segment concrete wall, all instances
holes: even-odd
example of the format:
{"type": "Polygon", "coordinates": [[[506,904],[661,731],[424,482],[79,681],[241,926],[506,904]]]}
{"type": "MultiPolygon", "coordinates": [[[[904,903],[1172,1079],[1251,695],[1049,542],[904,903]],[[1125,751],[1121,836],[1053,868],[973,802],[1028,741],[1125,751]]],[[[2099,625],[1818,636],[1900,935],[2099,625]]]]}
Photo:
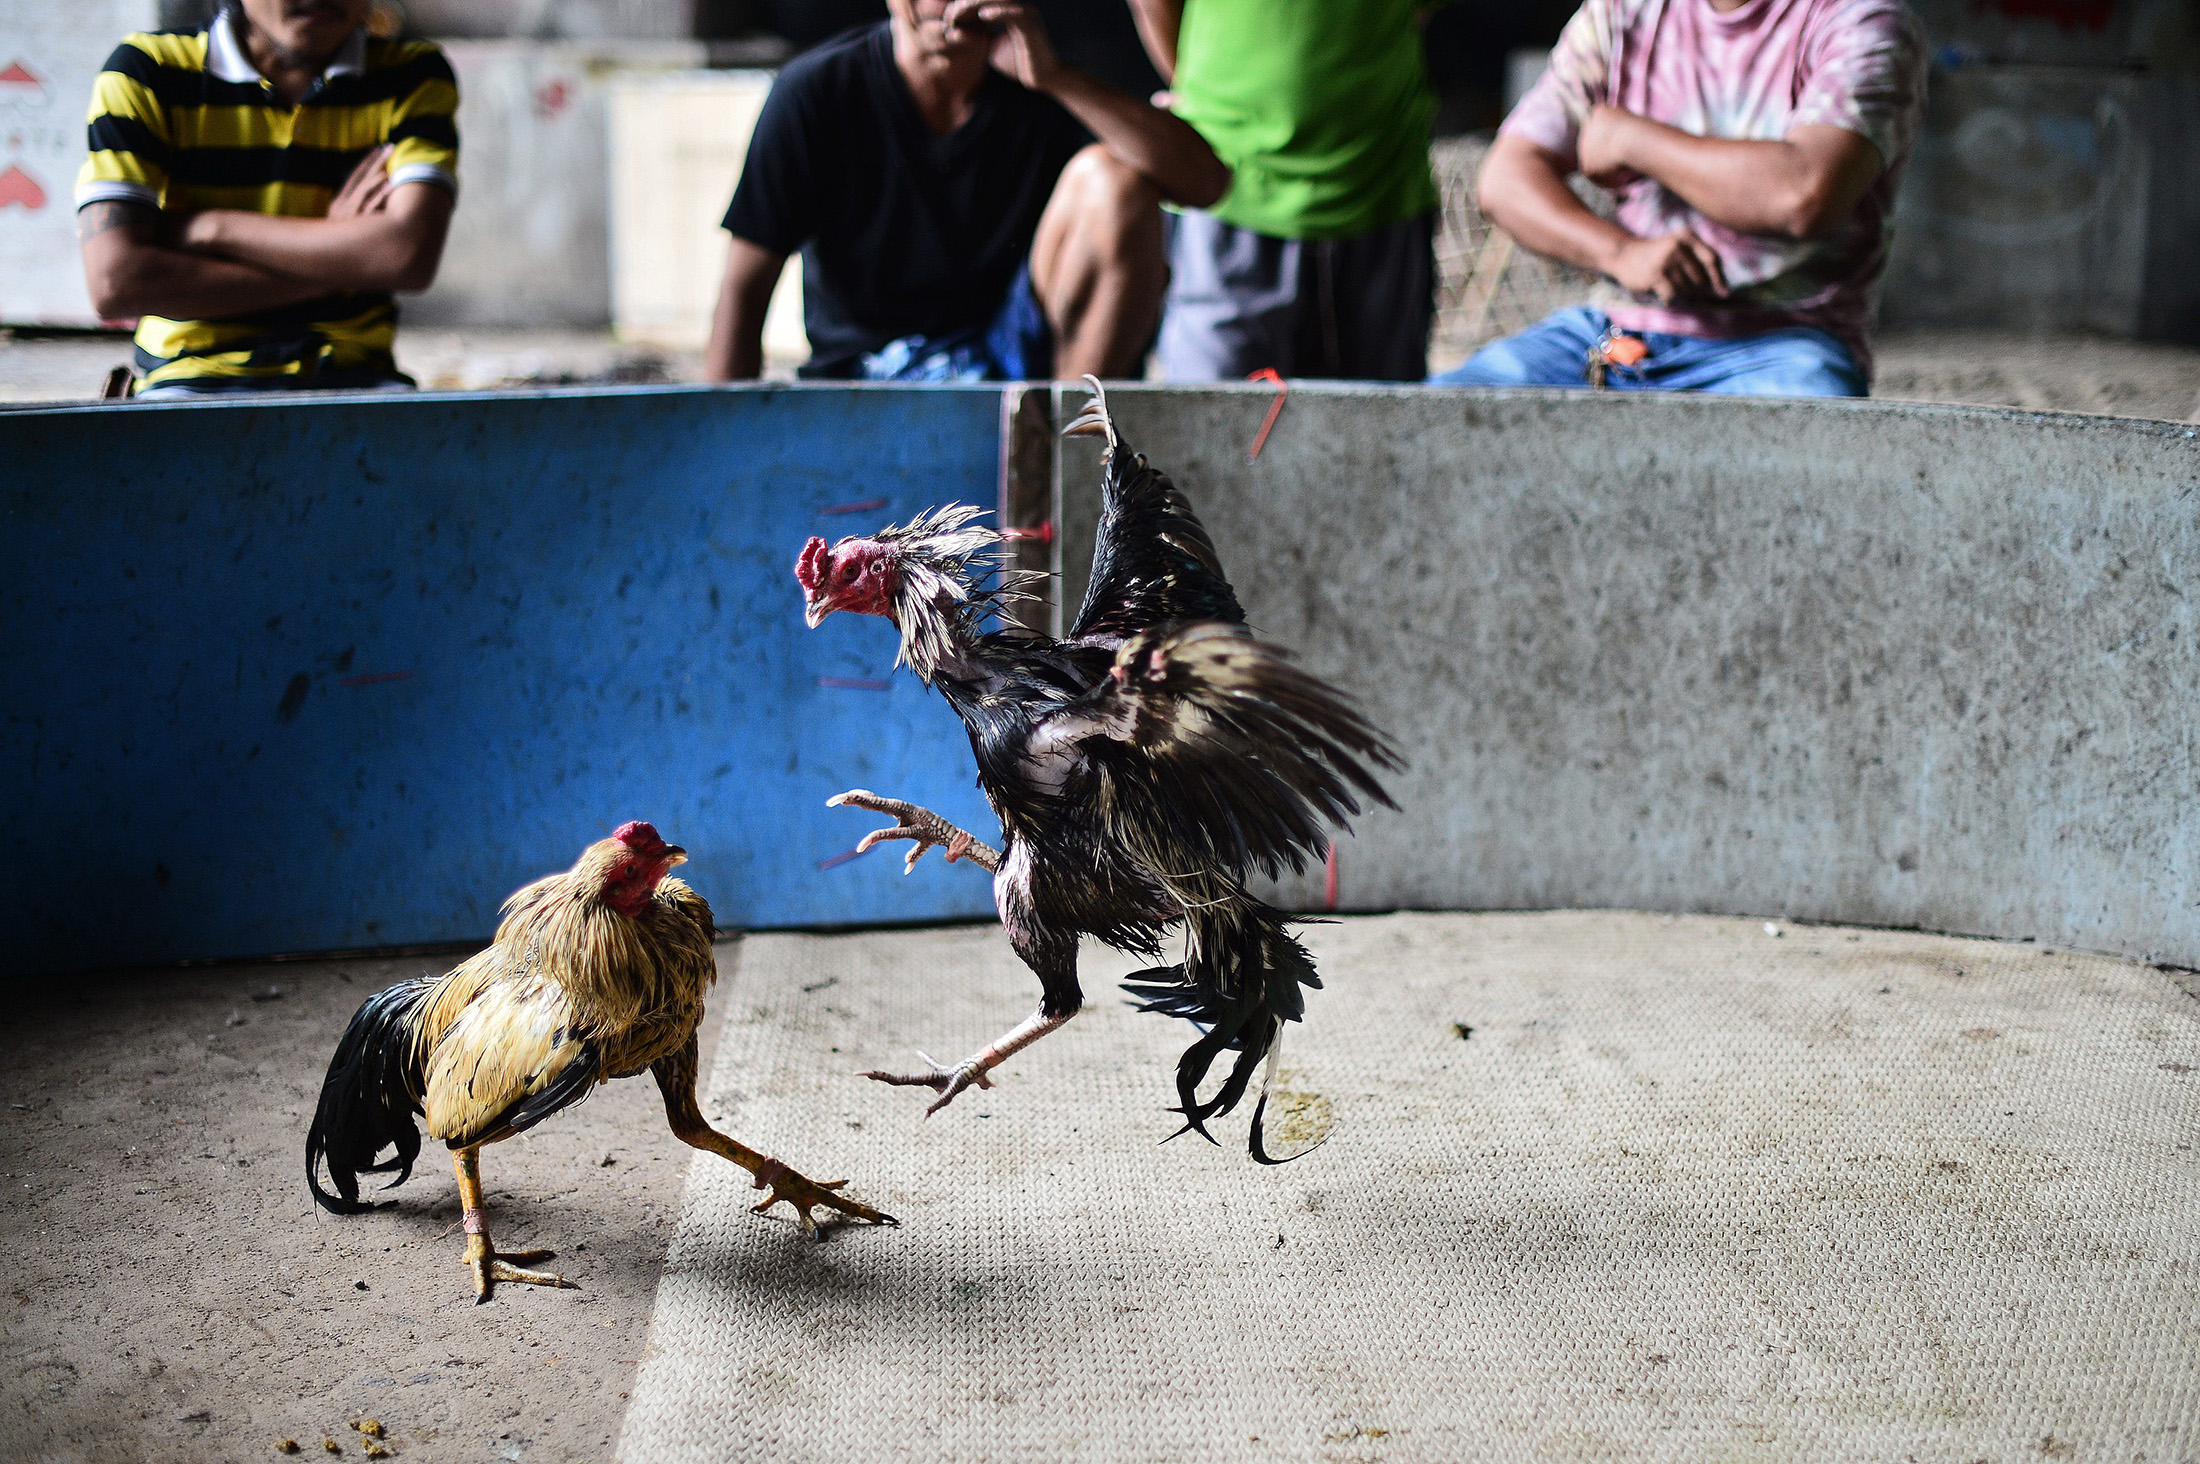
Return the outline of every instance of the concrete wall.
{"type": "Polygon", "coordinates": [[[2200,152],[2200,111],[2193,82],[2073,67],[1967,65],[1935,72],[1929,93],[1928,119],[1901,191],[1883,301],[1883,321],[1890,326],[1948,325],[2100,331],[2120,335],[2200,339],[2200,242],[2191,187],[2194,155],[2200,152]]]}
{"type": "Polygon", "coordinates": [[[875,823],[823,800],[850,785],[897,791],[970,821],[984,818],[966,738],[950,714],[913,677],[894,675],[891,627],[851,616],[806,631],[791,567],[803,538],[996,491],[999,402],[993,390],[743,389],[141,406],[0,412],[0,755],[0,880],[8,922],[0,978],[181,959],[485,938],[504,896],[632,816],[650,819],[695,855],[688,872],[727,926],[935,919],[990,912],[987,882],[936,860],[906,879],[891,852],[821,869],[875,823]]]}
{"type": "Polygon", "coordinates": [[[427,294],[404,303],[404,319],[416,324],[601,327],[612,319],[609,95],[616,78],[702,66],[705,48],[698,42],[547,42],[516,40],[475,40],[444,43],[460,84],[461,196],[436,284],[427,294]]]}
{"type": "MultiPolygon", "coordinates": [[[[706,343],[726,266],[730,237],[719,227],[743,168],[753,130],[772,85],[773,74],[750,69],[622,77],[610,95],[611,296],[614,322],[622,339],[698,351],[706,343]]],[[[767,311],[763,343],[767,361],[796,367],[809,356],[802,318],[801,270],[798,256],[789,258],[767,311]]]]}
{"type": "MultiPolygon", "coordinates": [[[[1357,693],[1404,745],[1412,768],[1393,785],[1405,811],[1377,814],[1339,854],[1344,908],[1612,906],[1766,914],[1999,935],[2200,965],[2200,820],[2193,816],[2200,695],[2200,440],[2189,426],[1980,410],[1549,393],[1506,394],[1295,386],[1257,464],[1244,457],[1273,395],[1266,388],[1110,392],[1128,440],[1174,473],[1204,516],[1257,626],[1357,693]]],[[[1095,449],[1080,440],[1059,458],[1057,542],[1066,604],[1082,595],[1096,510],[1095,449]]],[[[1283,891],[1292,904],[1320,906],[1319,872],[1283,891]]]]}
{"type": "MultiPolygon", "coordinates": [[[[0,411],[0,807],[0,875],[15,919],[0,973],[482,936],[502,895],[627,816],[650,816],[697,853],[695,879],[731,925],[936,919],[988,909],[985,881],[935,862],[905,881],[890,854],[819,870],[870,824],[821,801],[852,783],[907,794],[982,828],[966,740],[943,703],[901,674],[884,624],[845,616],[805,632],[788,566],[805,535],[854,532],[951,498],[1031,510],[1021,452],[1003,490],[1002,423],[1041,443],[1042,417],[983,387],[617,391],[0,411]]],[[[1364,698],[1412,761],[1394,786],[1404,811],[1373,816],[1338,859],[1343,908],[1619,906],[1793,916],[2002,935],[2200,965],[2200,729],[2200,428],[1954,408],[1331,387],[1296,384],[1257,463],[1244,456],[1273,397],[1265,387],[1114,392],[1126,433],[1191,491],[1259,627],[1364,698]]],[[[1092,446],[1075,441],[1056,458],[1055,550],[1070,601],[1082,592],[1097,505],[1092,446]]],[[[1279,896],[1318,909],[1318,873],[1279,896]]]]}
{"type": "Polygon", "coordinates": [[[157,0],[0,0],[0,324],[90,326],[100,323],[90,304],[74,231],[74,187],[87,150],[86,119],[93,81],[123,34],[156,27],[160,20],[157,0]]]}

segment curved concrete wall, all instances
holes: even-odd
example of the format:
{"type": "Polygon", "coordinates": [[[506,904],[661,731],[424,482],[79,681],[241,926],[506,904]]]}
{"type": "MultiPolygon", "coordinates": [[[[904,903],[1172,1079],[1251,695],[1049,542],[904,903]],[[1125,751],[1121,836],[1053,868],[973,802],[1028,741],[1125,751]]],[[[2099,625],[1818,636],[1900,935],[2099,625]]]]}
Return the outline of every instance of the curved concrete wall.
{"type": "Polygon", "coordinates": [[[0,978],[134,963],[486,938],[503,897],[632,816],[651,819],[695,856],[684,872],[727,926],[934,920],[990,914],[990,889],[962,868],[929,861],[905,880],[892,854],[835,862],[876,820],[823,802],[850,785],[893,790],[965,821],[984,818],[963,730],[915,678],[893,674],[894,636],[881,621],[842,616],[805,631],[790,566],[805,537],[866,528],[948,497],[987,499],[997,490],[998,391],[762,388],[238,401],[0,412],[0,781],[0,907],[11,917],[0,978]]]}
{"type": "MultiPolygon", "coordinates": [[[[1268,388],[1110,392],[1127,437],[1190,490],[1258,627],[1356,691],[1405,745],[1412,768],[1393,785],[1405,811],[1372,817],[1339,855],[1342,908],[1610,906],[1762,914],[1990,934],[2200,966],[2200,822],[2194,804],[2200,677],[2200,437],[2183,425],[1957,408],[1295,386],[1257,463],[1245,457],[1273,395],[1268,388]]],[[[1058,557],[1070,606],[1082,592],[1096,507],[1095,449],[1066,443],[1057,469],[1058,557]]],[[[1282,891],[1302,908],[1323,903],[1319,870],[1282,891]]]]}

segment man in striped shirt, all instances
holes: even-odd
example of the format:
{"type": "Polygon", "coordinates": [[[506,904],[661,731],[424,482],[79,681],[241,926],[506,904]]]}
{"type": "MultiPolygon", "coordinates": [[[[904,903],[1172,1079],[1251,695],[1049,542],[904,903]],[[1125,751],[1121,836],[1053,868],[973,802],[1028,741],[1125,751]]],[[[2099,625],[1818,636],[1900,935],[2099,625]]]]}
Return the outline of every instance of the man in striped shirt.
{"type": "Polygon", "coordinates": [[[457,90],[448,62],[431,44],[373,39],[365,29],[370,0],[226,0],[207,31],[196,34],[137,34],[124,39],[97,80],[90,115],[90,152],[77,188],[80,244],[94,306],[107,317],[136,317],[141,399],[260,389],[372,389],[409,386],[393,359],[397,312],[392,292],[425,290],[434,277],[455,201],[457,90]]]}

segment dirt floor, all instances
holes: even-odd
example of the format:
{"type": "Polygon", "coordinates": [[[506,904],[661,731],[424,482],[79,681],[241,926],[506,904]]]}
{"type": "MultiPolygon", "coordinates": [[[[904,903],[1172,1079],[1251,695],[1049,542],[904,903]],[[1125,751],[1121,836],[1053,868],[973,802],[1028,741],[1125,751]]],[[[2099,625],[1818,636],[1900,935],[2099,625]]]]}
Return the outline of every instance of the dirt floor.
{"type": "MultiPolygon", "coordinates": [[[[463,1267],[455,1184],[440,1145],[428,1144],[413,1178],[373,1215],[333,1217],[311,1204],[301,1176],[304,1135],[335,1038],[366,994],[457,957],[278,963],[150,972],[14,993],[0,1014],[0,1254],[7,1258],[0,1307],[0,1460],[65,1464],[272,1459],[286,1437],[311,1457],[367,1457],[354,1420],[379,1419],[397,1459],[553,1463],[609,1458],[641,1349],[691,1153],[671,1137],[649,1078],[614,1083],[527,1135],[485,1151],[483,1166],[494,1236],[503,1248],[553,1247],[579,1292],[508,1286],[477,1308],[463,1267]]],[[[719,1022],[704,1023],[706,1072],[719,1022]]]]}

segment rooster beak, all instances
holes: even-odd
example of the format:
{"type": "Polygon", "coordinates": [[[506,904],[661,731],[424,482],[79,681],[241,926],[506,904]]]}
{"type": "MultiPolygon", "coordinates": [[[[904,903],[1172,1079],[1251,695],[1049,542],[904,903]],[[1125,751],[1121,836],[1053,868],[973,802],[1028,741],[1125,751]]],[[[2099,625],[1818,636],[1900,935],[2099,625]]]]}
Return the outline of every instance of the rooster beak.
{"type": "Polygon", "coordinates": [[[805,601],[805,618],[807,626],[813,629],[818,627],[824,618],[834,612],[835,607],[823,598],[805,601]]]}
{"type": "Polygon", "coordinates": [[[663,852],[663,857],[668,868],[683,864],[688,861],[688,854],[683,847],[667,845],[663,852]]]}

